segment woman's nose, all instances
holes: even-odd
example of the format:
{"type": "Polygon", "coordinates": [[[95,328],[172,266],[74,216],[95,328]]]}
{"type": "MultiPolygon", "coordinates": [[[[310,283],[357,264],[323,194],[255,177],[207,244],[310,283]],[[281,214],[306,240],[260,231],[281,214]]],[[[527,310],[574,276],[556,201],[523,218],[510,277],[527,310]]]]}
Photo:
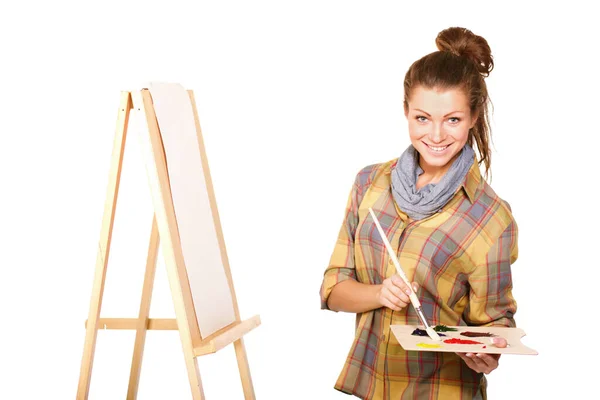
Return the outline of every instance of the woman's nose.
{"type": "Polygon", "coordinates": [[[442,127],[441,124],[432,124],[432,126],[428,136],[430,141],[436,144],[438,143],[442,143],[444,141],[445,137],[446,136],[442,127]]]}

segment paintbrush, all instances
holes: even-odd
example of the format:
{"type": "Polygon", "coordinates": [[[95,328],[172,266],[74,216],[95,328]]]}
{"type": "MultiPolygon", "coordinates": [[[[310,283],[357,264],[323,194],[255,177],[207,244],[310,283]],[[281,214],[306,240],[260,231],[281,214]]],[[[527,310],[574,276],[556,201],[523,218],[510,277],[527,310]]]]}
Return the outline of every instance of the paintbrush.
{"type": "Polygon", "coordinates": [[[427,333],[432,340],[441,341],[440,337],[437,333],[428,323],[423,313],[421,304],[405,274],[398,261],[397,257],[388,240],[373,210],[369,206],[369,211],[374,221],[382,239],[388,252],[390,259],[393,260],[395,266],[398,274],[410,289],[411,292],[409,297],[417,315],[423,324],[427,333]]]}

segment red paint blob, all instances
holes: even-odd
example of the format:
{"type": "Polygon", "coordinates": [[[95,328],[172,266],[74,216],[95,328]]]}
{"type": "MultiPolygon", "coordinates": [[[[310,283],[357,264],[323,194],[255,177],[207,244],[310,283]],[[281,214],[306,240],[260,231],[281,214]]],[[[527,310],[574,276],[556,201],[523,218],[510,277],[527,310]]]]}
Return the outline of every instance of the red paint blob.
{"type": "Polygon", "coordinates": [[[484,345],[483,348],[485,349],[487,346],[484,345]]]}
{"type": "Polygon", "coordinates": [[[448,339],[444,340],[444,343],[451,344],[484,344],[482,343],[477,341],[461,339],[457,338],[451,338],[453,339],[448,339]]]}

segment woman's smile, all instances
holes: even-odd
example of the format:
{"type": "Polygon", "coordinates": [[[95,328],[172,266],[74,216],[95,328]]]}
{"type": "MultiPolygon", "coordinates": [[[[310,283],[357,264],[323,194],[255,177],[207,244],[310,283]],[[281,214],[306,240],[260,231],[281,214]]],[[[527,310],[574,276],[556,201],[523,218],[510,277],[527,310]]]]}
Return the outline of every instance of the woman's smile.
{"type": "Polygon", "coordinates": [[[438,156],[439,155],[444,155],[449,148],[452,144],[450,144],[442,146],[436,146],[430,145],[425,142],[421,142],[425,144],[428,149],[429,149],[431,154],[438,156]]]}

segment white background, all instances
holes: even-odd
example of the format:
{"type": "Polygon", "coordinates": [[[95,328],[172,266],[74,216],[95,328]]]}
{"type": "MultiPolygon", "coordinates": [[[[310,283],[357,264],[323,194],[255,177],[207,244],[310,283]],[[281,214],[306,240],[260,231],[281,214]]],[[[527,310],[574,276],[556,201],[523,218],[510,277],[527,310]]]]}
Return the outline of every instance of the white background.
{"type": "MultiPolygon", "coordinates": [[[[256,394],[259,399],[348,399],[333,388],[353,339],[354,315],[320,310],[318,290],[342,220],[346,200],[356,172],[365,165],[397,158],[408,144],[407,122],[402,112],[403,77],[411,63],[434,50],[437,32],[451,26],[464,26],[488,40],[497,64],[486,82],[494,105],[493,134],[493,188],[510,203],[520,228],[520,256],[513,268],[518,325],[528,332],[524,342],[539,351],[539,356],[502,356],[500,368],[490,375],[490,399],[587,398],[597,374],[594,333],[563,336],[596,321],[599,261],[597,252],[598,200],[592,193],[598,182],[599,110],[596,52],[599,33],[595,16],[582,2],[486,5],[480,2],[431,2],[279,1],[229,2],[224,0],[183,4],[176,2],[99,2],[92,6],[80,1],[6,2],[0,7],[0,124],[0,236],[0,399],[74,399],[79,373],[120,91],[137,89],[148,80],[177,82],[194,89],[242,318],[260,314],[263,324],[245,338],[256,394]]],[[[138,311],[151,216],[146,177],[135,139],[128,142],[102,313],[102,317],[135,317],[138,311]]],[[[140,399],[191,399],[178,333],[150,331],[147,338],[139,394],[140,399]]],[[[134,333],[108,330],[99,332],[89,399],[122,399],[126,394],[134,333]]],[[[199,359],[207,399],[242,399],[233,349],[199,359]]],[[[151,317],[175,316],[162,258],[157,272],[151,317]]]]}

